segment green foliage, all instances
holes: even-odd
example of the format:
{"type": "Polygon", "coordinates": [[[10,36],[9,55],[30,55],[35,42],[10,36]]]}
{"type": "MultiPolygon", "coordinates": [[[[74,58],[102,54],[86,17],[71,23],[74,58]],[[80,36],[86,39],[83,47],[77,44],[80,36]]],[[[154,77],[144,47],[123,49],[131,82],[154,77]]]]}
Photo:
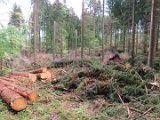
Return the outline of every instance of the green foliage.
{"type": "Polygon", "coordinates": [[[18,27],[22,26],[24,22],[22,12],[20,7],[16,5],[16,2],[13,7],[13,11],[11,13],[10,18],[9,25],[13,25],[17,27],[18,27]]]}
{"type": "Polygon", "coordinates": [[[13,26],[9,26],[6,28],[2,28],[0,31],[0,44],[1,42],[0,47],[0,60],[7,58],[9,58],[13,56],[13,55],[17,55],[20,51],[21,48],[25,46],[23,44],[26,38],[25,32],[22,30],[20,30],[13,26]]]}
{"type": "MultiPolygon", "coordinates": [[[[75,38],[76,38],[75,34],[75,30],[77,30],[79,34],[80,32],[80,21],[78,17],[75,14],[72,8],[67,8],[67,6],[63,5],[61,2],[57,1],[55,1],[52,5],[49,1],[45,0],[41,0],[41,5],[40,10],[41,8],[40,21],[41,29],[45,31],[46,33],[46,47],[48,52],[51,52],[54,46],[52,40],[53,42],[53,36],[54,38],[53,31],[53,21],[56,21],[58,25],[57,28],[56,38],[57,42],[56,49],[57,47],[56,51],[59,47],[60,49],[60,35],[62,32],[63,37],[63,41],[64,49],[68,49],[67,47],[71,48],[72,50],[75,46],[75,38]],[[68,39],[68,47],[66,43],[66,42],[68,39]]],[[[78,44],[80,40],[78,38],[78,44]]]]}

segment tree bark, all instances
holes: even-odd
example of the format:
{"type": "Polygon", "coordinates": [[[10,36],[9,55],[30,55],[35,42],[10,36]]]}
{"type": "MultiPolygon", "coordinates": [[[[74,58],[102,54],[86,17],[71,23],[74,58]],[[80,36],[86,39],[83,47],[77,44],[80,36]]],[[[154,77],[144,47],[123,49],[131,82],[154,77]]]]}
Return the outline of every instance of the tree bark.
{"type": "Polygon", "coordinates": [[[139,34],[138,29],[138,25],[137,23],[137,27],[136,32],[137,30],[136,35],[136,48],[135,53],[137,56],[138,51],[138,47],[139,37],[138,38],[139,34]]]}
{"type": "Polygon", "coordinates": [[[39,40],[39,0],[34,0],[34,5],[33,9],[34,13],[34,61],[36,64],[36,55],[39,51],[39,43],[40,45],[39,40]]]}
{"type": "Polygon", "coordinates": [[[61,48],[60,52],[61,50],[60,55],[61,59],[63,56],[63,40],[62,36],[63,38],[62,33],[60,33],[60,50],[61,48]]]}
{"type": "Polygon", "coordinates": [[[20,82],[28,84],[33,83],[37,80],[37,79],[36,75],[30,73],[24,72],[13,72],[8,76],[11,78],[18,80],[20,82]]]}
{"type": "Polygon", "coordinates": [[[0,84],[4,85],[4,86],[13,91],[20,94],[21,95],[27,98],[31,101],[36,101],[38,98],[39,97],[37,93],[27,88],[23,87],[17,85],[12,83],[12,84],[9,82],[2,79],[0,79],[0,84]]]}
{"type": "Polygon", "coordinates": [[[135,52],[135,0],[132,0],[133,4],[132,2],[132,50],[131,55],[134,62],[135,52]]]}
{"type": "Polygon", "coordinates": [[[27,103],[26,99],[21,96],[17,93],[11,90],[6,87],[4,86],[6,85],[0,84],[0,96],[5,102],[9,104],[12,109],[16,111],[20,111],[26,108],[27,107],[27,103]]]}
{"type": "Polygon", "coordinates": [[[151,67],[153,63],[154,55],[155,42],[155,38],[156,26],[156,9],[157,5],[156,7],[157,3],[157,0],[152,0],[152,4],[151,17],[150,32],[150,40],[149,49],[148,62],[148,66],[151,67]]]}
{"type": "Polygon", "coordinates": [[[104,59],[104,7],[105,1],[103,0],[103,10],[102,23],[102,62],[104,59]]]}
{"type": "Polygon", "coordinates": [[[75,59],[77,56],[77,45],[78,35],[78,31],[76,30],[75,32],[76,36],[75,49],[75,59]]]}
{"type": "Polygon", "coordinates": [[[81,58],[83,58],[84,48],[84,0],[82,0],[82,16],[81,29],[81,58]]]}
{"type": "Polygon", "coordinates": [[[56,55],[56,22],[54,20],[53,27],[53,33],[54,31],[53,36],[54,34],[53,41],[53,61],[55,59],[56,55]]]}
{"type": "MultiPolygon", "coordinates": [[[[94,41],[96,37],[96,6],[98,6],[96,5],[96,0],[94,0],[94,41]]],[[[95,45],[95,44],[94,45],[95,45]]],[[[94,46],[95,47],[95,46],[94,46]]]]}

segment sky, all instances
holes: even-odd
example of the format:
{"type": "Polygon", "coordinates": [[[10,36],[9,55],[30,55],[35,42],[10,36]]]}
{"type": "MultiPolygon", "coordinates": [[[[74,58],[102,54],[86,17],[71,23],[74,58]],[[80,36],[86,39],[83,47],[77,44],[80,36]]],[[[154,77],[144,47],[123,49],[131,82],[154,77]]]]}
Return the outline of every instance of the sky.
{"type": "MultiPolygon", "coordinates": [[[[32,9],[31,6],[31,0],[8,0],[8,2],[6,3],[0,3],[0,26],[3,26],[1,25],[5,26],[7,25],[9,21],[9,17],[13,7],[14,2],[15,3],[21,7],[25,20],[28,20],[32,9]]],[[[72,7],[75,11],[75,12],[79,17],[81,16],[81,12],[82,4],[81,6],[82,0],[66,0],[67,4],[68,7],[72,7]]],[[[48,0],[51,1],[53,4],[54,0],[53,0],[48,0]]],[[[60,0],[61,2],[64,0],[60,0]]]]}

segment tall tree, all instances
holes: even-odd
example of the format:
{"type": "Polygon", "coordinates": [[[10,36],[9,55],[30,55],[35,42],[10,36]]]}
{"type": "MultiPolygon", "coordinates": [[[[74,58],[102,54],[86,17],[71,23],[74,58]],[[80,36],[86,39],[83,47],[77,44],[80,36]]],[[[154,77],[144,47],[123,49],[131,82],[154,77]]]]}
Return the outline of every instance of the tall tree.
{"type": "Polygon", "coordinates": [[[96,8],[97,4],[96,6],[96,0],[94,0],[94,40],[96,37],[96,8]]]}
{"type": "Polygon", "coordinates": [[[104,4],[105,4],[104,0],[103,1],[103,10],[102,23],[102,62],[104,59],[104,4]]]}
{"type": "Polygon", "coordinates": [[[57,32],[56,27],[56,22],[54,20],[53,27],[53,36],[54,34],[53,41],[53,61],[55,59],[56,55],[55,56],[56,52],[56,30],[57,32]]]}
{"type": "Polygon", "coordinates": [[[18,4],[15,3],[13,7],[13,11],[12,11],[10,16],[10,20],[8,24],[11,25],[18,27],[22,26],[24,22],[23,15],[20,7],[16,5],[18,4]]]}
{"type": "Polygon", "coordinates": [[[40,45],[39,38],[39,29],[40,31],[39,26],[39,6],[40,2],[39,4],[40,1],[38,0],[34,0],[33,12],[34,18],[34,60],[36,63],[36,56],[37,52],[41,51],[40,50],[40,46],[39,48],[40,45]]]}
{"type": "Polygon", "coordinates": [[[157,4],[157,0],[152,0],[152,5],[151,16],[150,31],[150,40],[149,49],[148,62],[148,66],[150,66],[151,67],[153,63],[154,55],[155,41],[156,35],[155,37],[156,33],[155,35],[156,29],[156,25],[157,27],[156,22],[157,24],[156,19],[156,14],[157,4]]]}
{"type": "Polygon", "coordinates": [[[82,0],[82,15],[81,28],[81,58],[83,58],[84,46],[84,0],[82,0]]]}
{"type": "Polygon", "coordinates": [[[132,49],[131,53],[133,61],[134,61],[135,53],[135,0],[132,0],[132,49]]]}

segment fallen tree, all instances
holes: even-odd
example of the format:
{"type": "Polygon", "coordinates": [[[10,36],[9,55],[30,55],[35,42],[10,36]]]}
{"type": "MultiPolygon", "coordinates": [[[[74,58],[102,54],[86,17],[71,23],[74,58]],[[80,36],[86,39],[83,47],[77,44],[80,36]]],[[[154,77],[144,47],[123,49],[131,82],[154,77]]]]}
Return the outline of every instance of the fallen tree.
{"type": "Polygon", "coordinates": [[[51,72],[49,71],[45,71],[47,72],[41,73],[36,74],[38,79],[47,80],[52,78],[51,72]]]}
{"type": "Polygon", "coordinates": [[[13,72],[8,76],[11,78],[15,78],[13,79],[19,80],[19,81],[27,84],[35,82],[37,80],[37,76],[34,74],[33,74],[26,72],[13,72]]]}
{"type": "Polygon", "coordinates": [[[26,108],[27,104],[27,103],[26,99],[22,97],[22,96],[15,92],[9,89],[4,85],[1,85],[0,83],[0,96],[5,102],[9,104],[12,109],[16,111],[20,111],[26,108]]]}
{"type": "Polygon", "coordinates": [[[0,80],[0,84],[3,85],[9,89],[16,92],[25,97],[31,101],[36,101],[37,100],[39,96],[36,92],[24,87],[18,86],[17,84],[11,83],[5,80],[1,79],[0,80]]]}
{"type": "Polygon", "coordinates": [[[40,73],[44,73],[47,72],[47,68],[40,68],[38,69],[29,71],[29,73],[36,74],[40,73]]]}

